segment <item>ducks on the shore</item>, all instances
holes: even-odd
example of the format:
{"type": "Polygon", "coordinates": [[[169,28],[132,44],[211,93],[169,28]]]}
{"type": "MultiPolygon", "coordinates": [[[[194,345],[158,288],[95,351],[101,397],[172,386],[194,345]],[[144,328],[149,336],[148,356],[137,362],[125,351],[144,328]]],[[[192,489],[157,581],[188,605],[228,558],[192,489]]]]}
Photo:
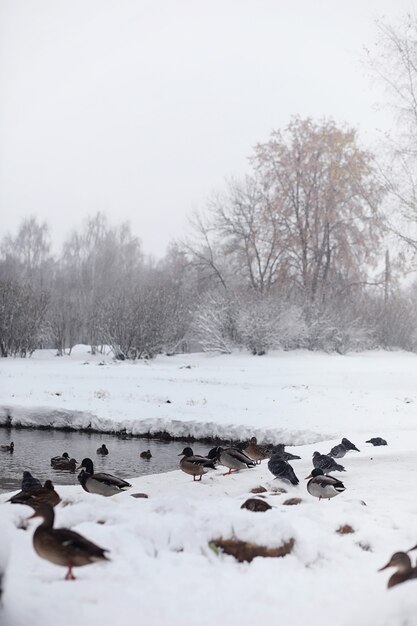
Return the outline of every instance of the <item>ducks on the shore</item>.
{"type": "Polygon", "coordinates": [[[0,450],[4,451],[5,452],[13,453],[14,451],[14,443],[13,441],[9,444],[0,446],[0,450]]]}
{"type": "Polygon", "coordinates": [[[312,458],[314,468],[318,468],[323,470],[325,472],[340,471],[346,471],[344,467],[336,463],[333,458],[327,455],[320,454],[319,452],[315,451],[313,454],[313,460],[312,458]]]}
{"type": "Polygon", "coordinates": [[[348,451],[360,451],[355,445],[346,438],[342,438],[341,443],[337,445],[332,448],[328,455],[334,458],[343,458],[348,451]]]}
{"type": "Polygon", "coordinates": [[[24,504],[36,509],[42,504],[48,504],[53,507],[57,505],[61,500],[60,496],[55,490],[53,484],[50,480],[46,480],[43,486],[34,486],[24,491],[23,490],[11,497],[8,501],[15,504],[24,504]]]}
{"type": "Polygon", "coordinates": [[[109,454],[109,451],[104,443],[103,445],[102,443],[101,447],[98,448],[96,452],[100,455],[104,455],[104,456],[109,454]]]}
{"type": "Polygon", "coordinates": [[[260,464],[262,460],[268,459],[270,455],[268,451],[260,445],[258,443],[256,437],[252,437],[248,445],[243,448],[243,452],[248,456],[255,461],[256,464],[260,464]]]}
{"type": "Polygon", "coordinates": [[[54,517],[54,510],[49,504],[41,504],[37,508],[33,515],[29,519],[40,517],[43,521],[36,529],[33,536],[33,545],[35,550],[40,557],[58,565],[68,568],[65,578],[67,580],[74,580],[73,568],[90,564],[98,561],[109,560],[106,555],[107,550],[98,546],[78,533],[69,529],[63,528],[53,529],[54,517]]]}
{"type": "Polygon", "coordinates": [[[338,495],[344,491],[345,487],[343,483],[334,477],[324,474],[323,470],[319,468],[314,468],[310,475],[305,478],[310,480],[307,484],[307,490],[309,494],[320,499],[330,499],[338,495]]]}
{"type": "Polygon", "coordinates": [[[152,458],[152,454],[150,450],[146,450],[148,451],[143,451],[140,453],[140,457],[148,460],[152,458]]]}
{"type": "Polygon", "coordinates": [[[237,472],[243,469],[255,467],[255,461],[242,451],[237,448],[231,447],[225,449],[219,446],[215,447],[208,452],[208,457],[214,460],[218,460],[219,463],[230,470],[223,475],[229,475],[233,472],[237,472]]]}
{"type": "Polygon", "coordinates": [[[108,473],[94,473],[94,466],[92,460],[89,458],[85,458],[77,469],[81,470],[78,479],[83,489],[89,493],[93,493],[109,497],[121,493],[126,489],[132,486],[131,484],[124,480],[108,473]]]}
{"type": "Polygon", "coordinates": [[[206,474],[209,469],[215,469],[215,464],[213,459],[198,455],[194,455],[193,451],[190,447],[186,447],[178,456],[184,456],[180,461],[180,469],[186,473],[193,476],[193,481],[201,481],[203,475],[206,474]]]}
{"type": "Polygon", "coordinates": [[[283,479],[289,482],[294,485],[298,485],[299,481],[291,465],[278,453],[273,454],[268,462],[268,468],[271,473],[277,478],[283,479]]]}
{"type": "Polygon", "coordinates": [[[389,588],[407,581],[413,579],[417,578],[417,568],[412,566],[410,558],[405,552],[395,552],[392,556],[389,562],[377,571],[382,571],[393,566],[398,570],[388,579],[387,587],[389,588]]]}
{"type": "Polygon", "coordinates": [[[370,443],[374,446],[384,446],[388,445],[386,440],[380,437],[374,437],[376,438],[372,438],[366,441],[366,443],[370,443]]]}

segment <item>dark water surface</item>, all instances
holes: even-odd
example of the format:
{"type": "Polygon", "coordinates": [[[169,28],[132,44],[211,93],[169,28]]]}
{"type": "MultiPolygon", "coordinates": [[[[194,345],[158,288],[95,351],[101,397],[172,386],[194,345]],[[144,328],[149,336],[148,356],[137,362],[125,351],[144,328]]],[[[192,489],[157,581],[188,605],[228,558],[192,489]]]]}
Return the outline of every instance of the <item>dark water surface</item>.
{"type": "Polygon", "coordinates": [[[0,446],[14,442],[14,454],[0,450],[0,493],[20,489],[23,470],[29,470],[34,476],[42,481],[50,479],[57,485],[69,485],[78,484],[77,473],[53,469],[50,465],[50,458],[66,452],[80,463],[84,457],[90,457],[93,461],[95,471],[105,471],[124,478],[130,478],[148,474],[156,474],[180,468],[178,454],[189,444],[195,452],[205,454],[211,446],[196,443],[190,444],[183,442],[167,442],[154,439],[139,439],[135,438],[123,440],[111,435],[73,431],[69,432],[53,430],[19,429],[10,429],[0,428],[0,446]],[[106,444],[110,454],[103,457],[95,452],[102,443],[106,444]],[[149,449],[153,455],[150,460],[140,459],[140,452],[149,449]]]}

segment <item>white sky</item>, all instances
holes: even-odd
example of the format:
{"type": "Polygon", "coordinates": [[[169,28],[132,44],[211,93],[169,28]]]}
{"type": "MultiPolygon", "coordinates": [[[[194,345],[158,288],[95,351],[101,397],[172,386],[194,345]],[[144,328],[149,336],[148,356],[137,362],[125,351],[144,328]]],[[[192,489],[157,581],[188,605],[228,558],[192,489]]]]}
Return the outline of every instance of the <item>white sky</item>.
{"type": "Polygon", "coordinates": [[[88,215],[103,209],[114,222],[129,220],[148,254],[162,255],[168,242],[185,233],[187,214],[203,207],[211,192],[222,187],[227,176],[244,174],[253,144],[267,139],[271,129],[285,126],[293,114],[318,117],[325,115],[360,128],[363,140],[374,138],[376,129],[389,127],[388,115],[374,109],[383,96],[379,87],[371,83],[362,48],[376,41],[375,19],[385,16],[385,21],[395,24],[403,13],[416,10],[416,1],[394,0],[88,0],[0,0],[0,236],[16,228],[22,217],[32,214],[48,221],[58,243],[88,215]]]}

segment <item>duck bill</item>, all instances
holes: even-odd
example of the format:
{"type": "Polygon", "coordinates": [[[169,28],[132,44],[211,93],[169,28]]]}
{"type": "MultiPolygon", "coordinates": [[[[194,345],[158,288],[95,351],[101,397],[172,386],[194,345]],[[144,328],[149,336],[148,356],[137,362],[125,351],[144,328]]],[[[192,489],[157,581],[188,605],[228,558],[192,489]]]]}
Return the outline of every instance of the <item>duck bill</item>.
{"type": "Polygon", "coordinates": [[[417,545],[413,546],[415,547],[410,548],[407,552],[410,552],[417,549],[417,545]]]}
{"type": "Polygon", "coordinates": [[[83,471],[86,471],[84,466],[82,465],[80,465],[76,467],[75,470],[77,471],[83,469],[85,470],[83,471]]]}
{"type": "Polygon", "coordinates": [[[305,481],[306,480],[313,478],[311,474],[309,476],[305,477],[305,481]]]}
{"type": "Polygon", "coordinates": [[[391,561],[389,562],[384,566],[377,570],[379,572],[380,572],[392,566],[391,561]]]}

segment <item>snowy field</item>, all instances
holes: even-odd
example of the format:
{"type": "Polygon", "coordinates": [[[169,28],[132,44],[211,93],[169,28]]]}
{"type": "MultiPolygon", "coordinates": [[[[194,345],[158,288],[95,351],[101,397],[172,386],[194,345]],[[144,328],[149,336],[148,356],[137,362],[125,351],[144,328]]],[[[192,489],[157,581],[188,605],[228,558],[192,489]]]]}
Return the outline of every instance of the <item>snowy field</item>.
{"type": "Polygon", "coordinates": [[[56,525],[76,530],[110,551],[111,561],[79,568],[74,582],[62,580],[66,571],[38,557],[32,547],[32,533],[39,521],[31,519],[26,530],[18,528],[32,510],[19,505],[0,504],[0,562],[6,571],[0,619],[1,626],[114,625],[145,623],[149,626],[174,625],[194,620],[202,626],[227,622],[239,626],[280,623],[301,626],[312,623],[333,623],[339,626],[411,626],[417,623],[417,580],[386,590],[386,583],[393,570],[377,572],[396,550],[406,550],[417,544],[417,425],[416,421],[417,357],[411,354],[378,352],[341,356],[300,353],[277,353],[266,357],[190,355],[158,359],[148,364],[113,364],[110,358],[93,358],[81,348],[70,358],[59,359],[43,353],[29,360],[0,360],[2,419],[9,413],[14,421],[49,423],[58,408],[56,420],[71,419],[63,410],[90,413],[76,416],[79,427],[89,418],[95,428],[103,422],[105,429],[121,424],[136,433],[164,429],[174,434],[245,436],[253,433],[297,445],[290,450],[303,458],[292,463],[301,483],[295,487],[273,478],[266,464],[225,477],[223,468],[208,473],[199,484],[180,471],[132,479],[133,489],[109,499],[85,493],[79,486],[57,488],[64,501],[56,509],[56,525]],[[330,501],[319,501],[307,494],[305,477],[310,473],[312,451],[326,452],[345,435],[360,448],[340,461],[348,470],[340,475],[347,491],[330,501]],[[292,553],[282,558],[257,558],[251,563],[238,563],[232,556],[215,553],[208,545],[213,540],[234,538],[276,548],[290,539],[295,541],[292,553]],[[265,495],[273,510],[258,514],[239,507],[259,484],[267,489],[265,495]],[[377,449],[364,442],[370,436],[383,436],[389,446],[377,449]],[[285,499],[295,496],[303,499],[298,506],[284,505],[285,499]],[[349,524],[355,532],[339,535],[337,528],[349,524]],[[146,492],[148,499],[131,498],[135,492],[146,492]],[[274,493],[278,486],[288,493],[274,493]]]}

